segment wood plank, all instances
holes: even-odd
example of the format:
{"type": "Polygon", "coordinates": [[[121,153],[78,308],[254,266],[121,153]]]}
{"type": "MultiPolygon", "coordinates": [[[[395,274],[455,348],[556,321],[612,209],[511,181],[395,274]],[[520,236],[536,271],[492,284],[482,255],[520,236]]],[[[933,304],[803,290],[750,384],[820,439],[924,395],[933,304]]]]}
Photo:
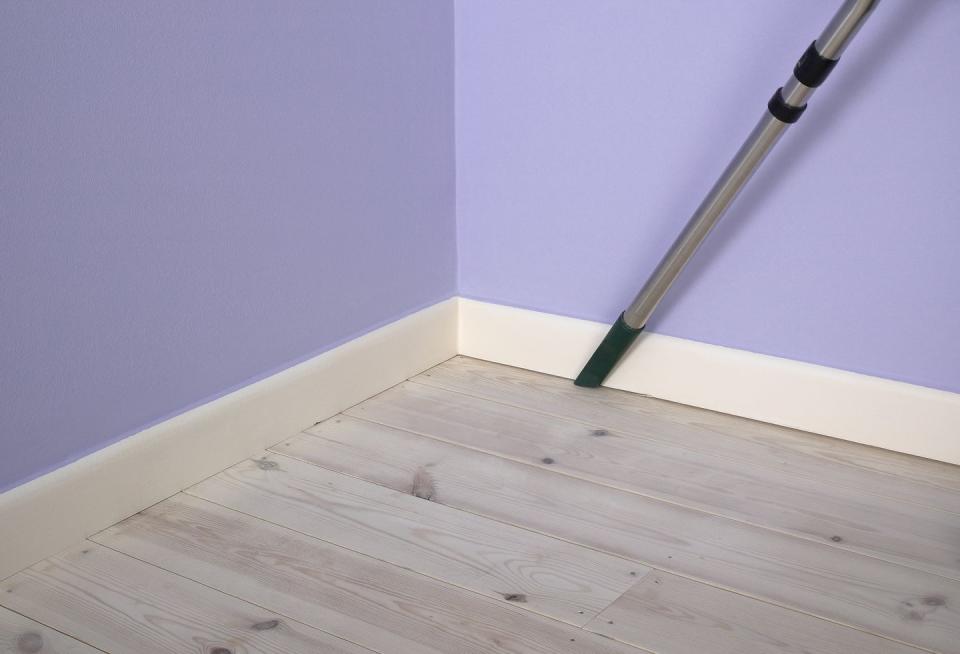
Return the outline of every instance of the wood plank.
{"type": "MultiPolygon", "coordinates": [[[[798,361],[648,332],[639,339],[637,350],[619,364],[605,383],[610,387],[733,415],[960,465],[960,440],[956,439],[960,416],[960,394],[798,361]]],[[[459,354],[574,380],[609,328],[607,324],[459,298],[459,354]]]]}
{"type": "Polygon", "coordinates": [[[173,653],[234,654],[287,654],[294,653],[359,654],[367,650],[254,605],[223,594],[93,543],[85,542],[0,582],[0,603],[104,650],[116,654],[169,654],[173,653]]]}
{"type": "Polygon", "coordinates": [[[880,475],[859,478],[878,492],[896,498],[960,512],[960,466],[920,458],[814,434],[607,388],[585,389],[574,386],[570,380],[502,365],[459,356],[413,378],[418,383],[438,386],[493,400],[584,422],[597,427],[632,432],[655,436],[702,451],[710,451],[715,457],[753,458],[759,466],[772,461],[815,479],[841,480],[851,473],[851,469],[880,475]]]}
{"type": "Polygon", "coordinates": [[[922,654],[920,650],[870,634],[660,571],[653,571],[587,626],[588,630],[625,642],[640,644],[660,654],[738,654],[760,652],[774,654],[835,654],[849,652],[861,652],[875,654],[922,654]]]}
{"type": "Polygon", "coordinates": [[[475,592],[582,627],[650,570],[636,563],[435,503],[421,501],[433,492],[428,484],[401,493],[280,455],[268,454],[259,459],[246,461],[187,490],[190,494],[349,549],[475,592]]]}
{"type": "Polygon", "coordinates": [[[456,349],[457,299],[448,299],[432,305],[260,379],[151,426],[26,483],[0,494],[0,579],[10,575],[247,457],[288,435],[335,414],[453,355],[456,349]]]}
{"type": "Polygon", "coordinates": [[[769,457],[762,466],[747,458],[727,459],[712,456],[712,451],[695,451],[640,434],[604,429],[435,387],[406,382],[350,409],[348,414],[618,488],[677,503],[891,561],[960,580],[960,514],[901,501],[870,492],[854,482],[866,474],[859,471],[843,484],[791,474],[783,465],[771,466],[769,457]]]}
{"type": "Polygon", "coordinates": [[[0,607],[0,653],[5,654],[94,654],[101,651],[12,611],[0,607]]]}
{"type": "Polygon", "coordinates": [[[96,536],[96,540],[124,552],[237,597],[266,606],[282,614],[386,654],[477,654],[503,650],[518,654],[573,652],[597,654],[636,654],[636,649],[525,610],[472,593],[182,493],[96,536]]]}
{"type": "Polygon", "coordinates": [[[651,566],[936,651],[950,651],[960,639],[960,583],[884,561],[581,480],[377,424],[345,417],[316,426],[315,433],[297,436],[271,449],[321,466],[399,490],[409,489],[414,478],[428,476],[436,491],[431,500],[633,559],[651,566]]]}

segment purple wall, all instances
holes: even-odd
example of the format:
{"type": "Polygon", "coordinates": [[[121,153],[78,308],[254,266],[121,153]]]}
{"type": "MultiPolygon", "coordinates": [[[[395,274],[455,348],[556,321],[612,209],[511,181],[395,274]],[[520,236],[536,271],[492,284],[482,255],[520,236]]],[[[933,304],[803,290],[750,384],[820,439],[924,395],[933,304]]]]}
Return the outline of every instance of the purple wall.
{"type": "Polygon", "coordinates": [[[151,424],[455,293],[452,5],[432,0],[336,0],[292,2],[63,2],[0,2],[0,484],[0,490],[41,474],[151,424]]]}
{"type": "MultiPolygon", "coordinates": [[[[662,0],[457,0],[456,9],[457,204],[460,292],[465,296],[600,321],[612,321],[628,302],[756,121],[772,93],[839,4],[839,0],[662,0]]],[[[650,324],[653,331],[960,392],[960,133],[956,114],[960,101],[960,3],[950,0],[885,0],[833,74],[698,255],[650,324]]]]}
{"type": "MultiPolygon", "coordinates": [[[[626,304],[754,122],[769,96],[839,1],[456,0],[425,0],[336,0],[292,2],[61,2],[0,2],[0,489],[11,487],[155,423],[455,293],[467,296],[596,320],[611,321],[626,304]]],[[[957,127],[960,4],[948,0],[885,0],[831,78],[685,274],[650,325],[659,332],[960,391],[960,265],[960,133],[957,127]]]]}

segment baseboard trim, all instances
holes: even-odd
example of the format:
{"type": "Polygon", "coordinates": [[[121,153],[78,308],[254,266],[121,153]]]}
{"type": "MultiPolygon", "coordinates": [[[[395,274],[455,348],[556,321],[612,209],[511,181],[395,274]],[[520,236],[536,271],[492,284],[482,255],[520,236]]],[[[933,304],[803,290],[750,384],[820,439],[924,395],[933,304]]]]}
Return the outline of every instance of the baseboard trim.
{"type": "MultiPolygon", "coordinates": [[[[145,430],[64,467],[0,495],[0,580],[304,429],[458,354],[574,379],[609,327],[605,324],[455,297],[385,326],[302,363],[145,430]]],[[[647,332],[638,338],[635,355],[626,359],[607,380],[607,386],[954,464],[960,464],[960,395],[876,377],[647,332]]]]}
{"type": "Polygon", "coordinates": [[[283,371],[154,426],[48,474],[0,494],[0,580],[187,487],[317,422],[329,417],[457,354],[458,300],[454,298],[419,311],[283,371]]]}
{"type": "MultiPolygon", "coordinates": [[[[639,337],[634,352],[608,377],[607,386],[936,460],[960,465],[960,394],[953,393],[812,364],[646,332],[639,337]]],[[[464,355],[568,378],[575,378],[610,325],[460,298],[459,351],[464,355]]]]}

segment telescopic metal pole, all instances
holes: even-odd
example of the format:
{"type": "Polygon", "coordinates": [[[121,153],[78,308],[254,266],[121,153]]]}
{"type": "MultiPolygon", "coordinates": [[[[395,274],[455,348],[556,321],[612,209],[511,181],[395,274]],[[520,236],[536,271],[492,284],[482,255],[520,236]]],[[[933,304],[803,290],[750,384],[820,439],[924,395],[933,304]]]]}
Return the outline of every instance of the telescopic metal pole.
{"type": "Polygon", "coordinates": [[[806,101],[825,80],[838,61],[840,56],[880,0],[846,0],[819,37],[812,43],[797,63],[789,80],[774,93],[763,116],[688,222],[685,227],[629,307],[621,314],[575,381],[578,386],[595,387],[600,385],[644,327],[657,305],[708,234],[754,173],[789,125],[797,121],[806,108],[806,101]]]}

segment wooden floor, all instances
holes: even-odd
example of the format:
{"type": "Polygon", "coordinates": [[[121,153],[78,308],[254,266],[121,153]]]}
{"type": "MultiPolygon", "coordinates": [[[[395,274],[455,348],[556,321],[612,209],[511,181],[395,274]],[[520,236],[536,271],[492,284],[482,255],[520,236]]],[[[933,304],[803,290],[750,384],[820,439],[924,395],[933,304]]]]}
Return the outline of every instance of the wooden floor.
{"type": "Polygon", "coordinates": [[[607,389],[579,390],[567,380],[458,357],[307,430],[0,583],[0,652],[109,652],[115,654],[414,653],[752,654],[960,653],[960,468],[607,389]]]}

